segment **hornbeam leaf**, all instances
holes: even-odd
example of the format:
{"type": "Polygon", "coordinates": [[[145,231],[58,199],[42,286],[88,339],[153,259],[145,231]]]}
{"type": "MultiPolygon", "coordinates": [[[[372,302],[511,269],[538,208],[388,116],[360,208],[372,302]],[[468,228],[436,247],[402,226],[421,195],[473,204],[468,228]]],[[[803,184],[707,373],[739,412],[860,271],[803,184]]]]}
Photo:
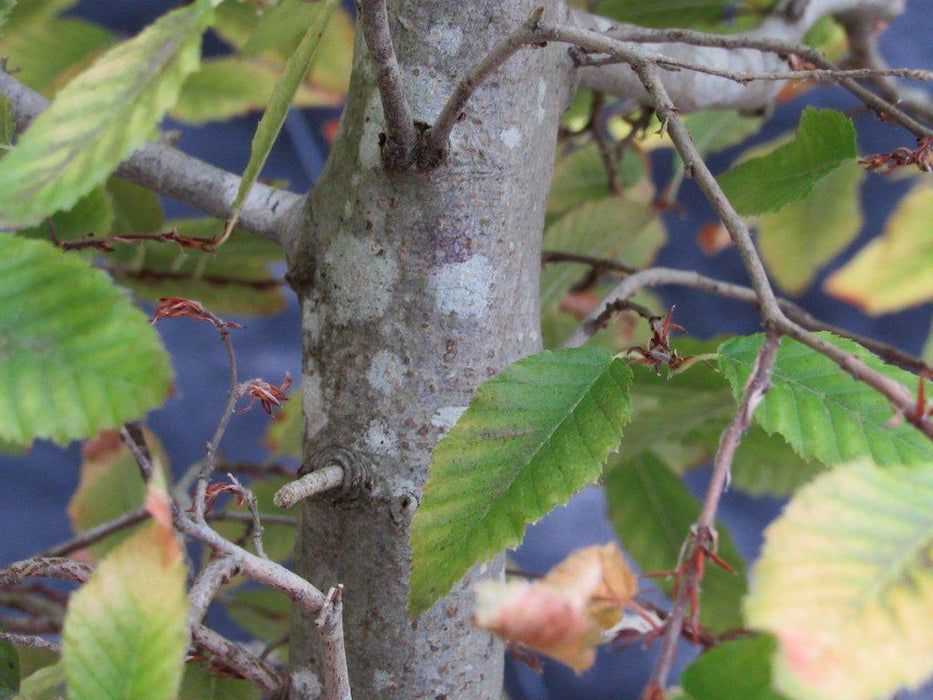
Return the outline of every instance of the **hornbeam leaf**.
{"type": "Polygon", "coordinates": [[[816,184],[811,194],[803,199],[788,205],[776,213],[763,214],[757,219],[758,239],[761,255],[776,281],[785,289],[794,294],[802,293],[812,281],[817,272],[856,237],[863,224],[863,217],[860,205],[860,187],[865,171],[854,161],[848,161],[816,184]]]}
{"type": "Polygon", "coordinates": [[[840,467],[818,478],[795,495],[781,517],[767,529],[762,556],[755,567],[752,590],[745,602],[746,621],[751,627],[772,632],[781,644],[774,663],[776,688],[794,700],[872,700],[890,697],[902,688],[917,688],[933,671],[933,627],[926,623],[933,608],[933,574],[930,567],[930,553],[933,549],[933,461],[920,465],[879,467],[865,460],[840,467]]]}
{"type": "Polygon", "coordinates": [[[854,304],[871,314],[889,313],[930,300],[933,296],[933,282],[928,272],[933,256],[933,228],[930,223],[933,212],[933,187],[925,184],[916,188],[903,198],[886,225],[884,234],[870,242],[849,262],[826,281],[825,288],[831,294],[854,304]]]}
{"type": "Polygon", "coordinates": [[[617,448],[630,411],[628,394],[632,375],[625,361],[600,348],[584,347],[571,350],[544,351],[514,363],[481,386],[457,425],[437,444],[423,497],[413,520],[411,541],[413,561],[409,606],[413,615],[425,610],[446,593],[472,565],[520,542],[526,526],[569,498],[581,488],[597,479],[607,455],[617,448]]]}
{"type": "Polygon", "coordinates": [[[201,35],[213,14],[210,0],[198,0],[194,4],[168,13],[135,37],[109,50],[57,94],[49,108],[37,117],[0,164],[0,227],[17,228],[35,224],[55,212],[70,208],[84,195],[100,184],[141,144],[151,135],[165,111],[173,105],[184,80],[199,64],[201,35]]]}
{"type": "Polygon", "coordinates": [[[339,4],[338,0],[325,0],[316,6],[317,13],[309,23],[308,28],[296,50],[289,60],[282,75],[273,89],[269,104],[258,126],[252,143],[250,159],[244,172],[234,204],[234,210],[238,213],[253,184],[258,177],[279,134],[295,95],[314,58],[328,24],[339,4]]]}
{"type": "MultiPolygon", "coordinates": [[[[611,462],[604,479],[609,516],[621,541],[623,550],[632,556],[644,572],[672,571],[676,568],[683,545],[701,510],[701,504],[687,489],[682,480],[652,453],[647,452],[634,459],[611,462]]],[[[719,535],[719,555],[737,571],[734,575],[711,563],[707,567],[700,598],[700,622],[718,632],[742,626],[740,603],[746,591],[745,566],[726,529],[717,524],[719,535]]],[[[672,580],[658,579],[660,587],[670,593],[672,580]]]]}
{"type": "Polygon", "coordinates": [[[810,194],[817,183],[844,163],[856,157],[856,133],[851,120],[839,112],[808,108],[802,115],[795,139],[776,148],[766,155],[742,162],[718,178],[723,190],[738,212],[744,215],[754,215],[777,210],[810,194]]]}
{"type": "Polygon", "coordinates": [[[125,541],[103,560],[87,583],[70,598],[63,630],[63,660],[69,698],[73,700],[99,700],[103,698],[133,698],[137,700],[169,700],[176,697],[181,682],[187,645],[186,628],[185,566],[181,549],[171,526],[156,519],[125,541]]]}
{"type": "Polygon", "coordinates": [[[62,252],[46,242],[0,235],[0,439],[26,445],[36,438],[47,438],[64,445],[72,439],[91,438],[104,428],[116,428],[158,406],[168,395],[171,373],[168,358],[155,331],[147,323],[144,315],[115,287],[103,272],[91,268],[83,258],[62,252]]]}
{"type": "MultiPolygon", "coordinates": [[[[894,412],[886,399],[866,384],[856,380],[829,359],[794,340],[785,337],[781,343],[772,375],[771,388],[755,412],[755,420],[769,433],[779,432],[804,459],[816,459],[829,466],[863,457],[870,457],[878,464],[915,464],[933,461],[933,444],[921,433],[904,421],[894,426],[894,412]]],[[[740,398],[764,337],[760,334],[727,341],[720,348],[720,368],[729,380],[736,396],[740,398]]],[[[822,337],[855,356],[880,373],[909,387],[916,385],[917,378],[906,371],[887,365],[856,343],[823,333],[822,337]]]]}
{"type": "Polygon", "coordinates": [[[683,672],[681,680],[684,689],[696,700],[784,700],[783,696],[773,690],[771,659],[777,647],[776,641],[768,634],[728,641],[705,652],[683,672]]]}

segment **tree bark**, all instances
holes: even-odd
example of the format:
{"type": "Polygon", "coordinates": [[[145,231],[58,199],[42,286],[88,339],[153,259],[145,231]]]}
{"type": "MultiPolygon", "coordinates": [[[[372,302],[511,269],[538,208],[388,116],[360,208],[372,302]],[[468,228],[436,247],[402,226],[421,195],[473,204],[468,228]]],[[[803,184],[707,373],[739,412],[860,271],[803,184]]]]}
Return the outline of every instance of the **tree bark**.
{"type": "MultiPolygon", "coordinates": [[[[476,567],[452,594],[415,620],[408,619],[406,600],[410,567],[409,524],[423,487],[434,443],[457,420],[476,387],[508,363],[540,349],[538,294],[541,234],[553,163],[558,122],[570,96],[572,69],[565,47],[530,48],[520,53],[479,90],[453,134],[448,162],[432,172],[387,172],[381,164],[379,144],[384,121],[374,76],[359,35],[351,89],[329,162],[288,236],[290,278],[302,303],[305,470],[341,463],[353,476],[340,494],[304,503],[295,564],[299,573],[323,589],[344,583],[344,618],[351,685],[358,698],[497,698],[501,695],[503,647],[470,624],[473,584],[480,578],[502,576],[503,558],[476,567]]],[[[566,20],[557,0],[397,0],[389,5],[390,25],[415,122],[432,123],[460,77],[543,3],[547,19],[566,20]]],[[[291,647],[293,670],[307,669],[318,654],[313,621],[299,614],[294,620],[291,647]]]]}

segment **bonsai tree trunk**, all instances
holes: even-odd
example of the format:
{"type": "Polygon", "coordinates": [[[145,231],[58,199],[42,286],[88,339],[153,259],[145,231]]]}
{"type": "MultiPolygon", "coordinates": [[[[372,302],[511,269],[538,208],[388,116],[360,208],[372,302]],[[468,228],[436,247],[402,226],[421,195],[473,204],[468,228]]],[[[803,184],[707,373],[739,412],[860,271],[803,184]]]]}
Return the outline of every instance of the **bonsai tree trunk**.
{"type": "MultiPolygon", "coordinates": [[[[379,155],[384,116],[369,57],[359,35],[351,89],[329,162],[299,220],[293,221],[289,276],[301,299],[305,428],[304,470],[341,463],[349,475],[342,492],[304,504],[295,564],[299,573],[323,589],[342,582],[349,672],[354,694],[361,698],[498,698],[501,692],[503,647],[471,625],[472,587],[478,579],[502,576],[503,558],[476,568],[452,593],[414,621],[408,618],[406,600],[410,567],[409,524],[424,483],[434,444],[459,417],[477,386],[508,363],[540,349],[538,294],[541,235],[560,115],[569,100],[571,65],[565,46],[524,50],[485,83],[454,131],[448,160],[433,172],[387,172],[379,155]]],[[[495,45],[527,19],[539,0],[397,0],[389,6],[390,25],[415,122],[432,123],[457,82],[495,45]]],[[[294,620],[291,647],[294,671],[314,665],[316,637],[312,620],[298,614],[294,620]]],[[[556,20],[558,3],[548,0],[545,11],[556,20]]]]}

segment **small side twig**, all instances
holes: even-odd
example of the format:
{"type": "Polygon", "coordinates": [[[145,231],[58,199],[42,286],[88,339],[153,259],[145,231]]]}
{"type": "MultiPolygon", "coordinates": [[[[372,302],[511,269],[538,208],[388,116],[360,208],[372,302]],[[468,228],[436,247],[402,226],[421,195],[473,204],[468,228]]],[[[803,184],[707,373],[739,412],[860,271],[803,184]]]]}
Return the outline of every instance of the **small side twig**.
{"type": "Polygon", "coordinates": [[[25,580],[31,578],[47,578],[84,583],[89,578],[93,571],[92,567],[72,559],[57,557],[46,558],[37,557],[14,563],[0,571],[0,586],[6,587],[19,585],[25,580]]]}
{"type": "Polygon", "coordinates": [[[323,652],[323,667],[322,672],[326,696],[330,700],[351,700],[351,692],[346,657],[342,620],[342,598],[343,586],[339,585],[329,590],[323,611],[314,622],[321,636],[323,652]]]}
{"type": "Polygon", "coordinates": [[[390,30],[386,0],[357,0],[358,15],[363,36],[373,65],[386,123],[386,130],[383,157],[385,167],[390,170],[403,170],[408,167],[417,139],[411,108],[405,95],[401,71],[398,63],[390,30]]]}
{"type": "Polygon", "coordinates": [[[197,625],[192,630],[192,640],[194,644],[209,652],[213,661],[234,672],[241,677],[254,683],[267,693],[277,693],[281,690],[286,680],[271,664],[248,652],[242,647],[203,625],[197,625]]]}
{"type": "Polygon", "coordinates": [[[676,655],[678,639],[681,635],[689,607],[693,606],[693,617],[690,624],[694,630],[698,629],[696,617],[698,613],[697,594],[703,575],[705,560],[716,547],[715,519],[721,496],[728,480],[734,455],[758,405],[770,387],[770,379],[780,340],[780,333],[769,331],[745,388],[745,396],[731,423],[723,433],[714,462],[713,471],[704,502],[685,555],[683,569],[677,595],[667,621],[660,654],[642,698],[646,700],[661,696],[676,655]]]}
{"type": "Polygon", "coordinates": [[[120,430],[120,440],[133,456],[139,467],[144,483],[148,484],[153,476],[153,468],[151,454],[145,439],[145,436],[140,426],[136,423],[125,423],[120,430]]]}
{"type": "Polygon", "coordinates": [[[55,643],[38,636],[32,635],[16,634],[0,631],[0,640],[9,642],[15,645],[53,652],[57,654],[61,654],[61,646],[55,643]]]}
{"type": "Polygon", "coordinates": [[[285,509],[290,508],[300,501],[339,487],[344,483],[345,475],[343,467],[336,465],[331,465],[311,472],[296,480],[290,482],[281,488],[273,497],[273,502],[277,507],[285,509]]]}
{"type": "Polygon", "coordinates": [[[82,532],[78,535],[46,550],[38,556],[44,558],[63,557],[74,552],[88,547],[116,533],[146,520],[150,517],[150,513],[144,509],[140,509],[125,514],[82,532]]]}
{"type": "Polygon", "coordinates": [[[226,556],[221,556],[210,561],[202,570],[188,592],[188,599],[189,603],[187,619],[187,628],[192,630],[202,622],[210,604],[221,587],[227,583],[236,574],[237,566],[234,560],[226,556]]]}

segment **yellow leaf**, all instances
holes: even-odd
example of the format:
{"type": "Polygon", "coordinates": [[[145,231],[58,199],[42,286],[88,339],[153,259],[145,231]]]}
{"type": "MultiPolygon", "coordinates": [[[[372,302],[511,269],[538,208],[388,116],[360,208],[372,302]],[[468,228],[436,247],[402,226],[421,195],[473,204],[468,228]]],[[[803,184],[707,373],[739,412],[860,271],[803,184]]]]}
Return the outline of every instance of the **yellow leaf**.
{"type": "Polygon", "coordinates": [[[556,659],[581,673],[591,667],[595,659],[595,649],[603,640],[603,632],[618,624],[625,608],[637,591],[637,581],[615,543],[602,546],[593,546],[574,552],[539,581],[485,582],[477,586],[477,605],[474,614],[474,623],[512,643],[522,645],[556,659]]]}

